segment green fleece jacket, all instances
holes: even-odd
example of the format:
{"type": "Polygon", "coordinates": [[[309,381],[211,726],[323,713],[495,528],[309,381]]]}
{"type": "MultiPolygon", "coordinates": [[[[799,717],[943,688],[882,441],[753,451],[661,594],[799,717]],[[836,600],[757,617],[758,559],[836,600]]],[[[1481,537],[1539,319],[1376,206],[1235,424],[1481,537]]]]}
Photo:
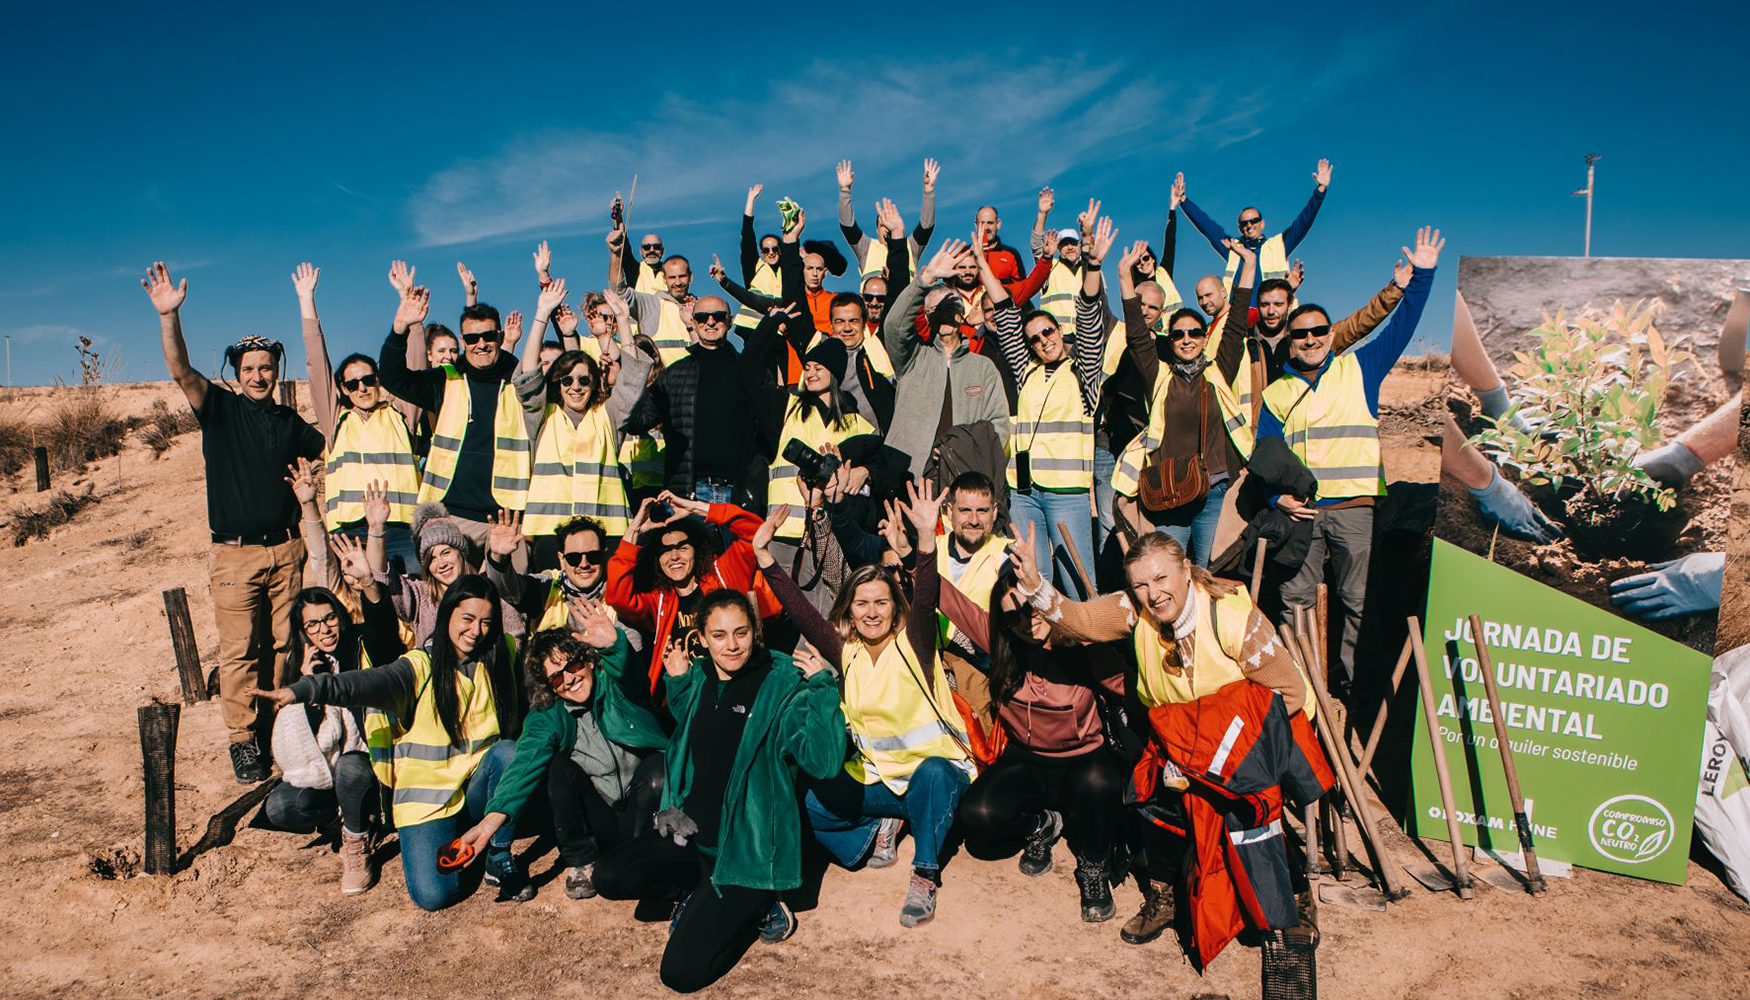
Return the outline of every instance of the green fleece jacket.
{"type": "MultiPolygon", "coordinates": [[[[548,707],[531,712],[524,720],[522,732],[518,739],[514,761],[505,772],[485,810],[502,813],[514,821],[529,799],[543,786],[550,761],[571,755],[576,741],[576,725],[563,700],[557,699],[548,707]]],[[[655,716],[629,699],[622,686],[622,678],[631,658],[631,649],[623,633],[616,631],[616,645],[602,652],[590,705],[603,735],[612,742],[633,749],[662,749],[668,742],[655,716]]]]}
{"type": "MultiPolygon", "coordinates": [[[[836,681],[827,670],[805,678],[786,653],[771,651],[772,666],[757,695],[735,757],[724,799],[712,884],[782,891],[800,886],[801,822],[795,785],[797,769],[816,779],[829,779],[843,767],[847,732],[836,681]]],[[[687,799],[694,770],[687,735],[702,696],[708,659],[696,658],[687,672],[677,677],[665,673],[668,701],[677,723],[667,753],[663,808],[679,808],[687,799]]]]}

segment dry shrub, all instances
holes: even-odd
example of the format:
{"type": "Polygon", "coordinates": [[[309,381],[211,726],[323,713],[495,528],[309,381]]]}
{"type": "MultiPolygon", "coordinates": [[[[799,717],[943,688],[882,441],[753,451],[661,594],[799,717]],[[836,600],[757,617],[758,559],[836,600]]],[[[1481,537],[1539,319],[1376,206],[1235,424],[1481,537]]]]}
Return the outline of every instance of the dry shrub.
{"type": "Polygon", "coordinates": [[[98,498],[89,490],[75,494],[62,489],[52,494],[41,508],[22,510],[15,514],[7,526],[12,530],[14,546],[22,546],[34,538],[46,538],[51,529],[69,523],[83,508],[98,503],[98,498]]]}
{"type": "Polygon", "coordinates": [[[86,463],[118,454],[132,425],[114,412],[108,400],[95,391],[80,391],[61,403],[41,425],[38,443],[47,448],[51,467],[56,470],[81,469],[86,463]]]}
{"type": "Polygon", "coordinates": [[[172,409],[162,400],[155,400],[145,420],[141,436],[143,442],[152,449],[154,459],[159,458],[170,448],[176,437],[198,429],[198,420],[191,410],[180,408],[172,409]]]}
{"type": "Polygon", "coordinates": [[[32,462],[32,448],[34,443],[33,428],[29,422],[12,417],[0,417],[0,475],[9,476],[24,468],[32,462]]]}

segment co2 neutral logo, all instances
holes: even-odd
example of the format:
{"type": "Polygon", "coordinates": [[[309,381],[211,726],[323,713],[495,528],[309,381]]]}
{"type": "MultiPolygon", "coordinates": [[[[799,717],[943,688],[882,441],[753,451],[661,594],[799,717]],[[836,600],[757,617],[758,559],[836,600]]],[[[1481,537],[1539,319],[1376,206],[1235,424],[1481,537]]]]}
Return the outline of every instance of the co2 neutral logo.
{"type": "Polygon", "coordinates": [[[1661,803],[1645,796],[1630,794],[1607,800],[1596,809],[1589,822],[1589,835],[1594,848],[1608,858],[1625,863],[1643,863],[1657,858],[1670,846],[1674,825],[1673,817],[1661,803]]]}

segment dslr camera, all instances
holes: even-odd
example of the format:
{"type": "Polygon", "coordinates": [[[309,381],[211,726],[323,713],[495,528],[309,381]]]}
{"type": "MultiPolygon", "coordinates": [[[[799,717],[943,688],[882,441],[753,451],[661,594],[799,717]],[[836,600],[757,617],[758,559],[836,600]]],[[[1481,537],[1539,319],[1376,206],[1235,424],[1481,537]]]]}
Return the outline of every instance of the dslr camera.
{"type": "Polygon", "coordinates": [[[782,456],[786,462],[796,467],[803,482],[811,489],[823,489],[841,466],[841,459],[835,456],[822,454],[809,447],[799,440],[793,439],[785,446],[782,456]]]}

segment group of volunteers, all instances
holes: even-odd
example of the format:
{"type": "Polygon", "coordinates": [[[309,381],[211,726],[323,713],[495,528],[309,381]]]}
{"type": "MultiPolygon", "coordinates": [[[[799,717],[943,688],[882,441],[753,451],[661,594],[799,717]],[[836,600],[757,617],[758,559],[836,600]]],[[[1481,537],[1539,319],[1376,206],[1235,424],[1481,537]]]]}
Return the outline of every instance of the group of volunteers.
{"type": "Polygon", "coordinates": [[[857,221],[851,163],[838,164],[840,242],[807,233],[807,212],[786,198],[764,228],[748,189],[734,268],[709,255],[710,289],[655,232],[631,240],[626,204],[611,202],[603,287],[579,295],[543,242],[533,254],[532,312],[500,314],[458,263],[466,303],[453,328],[434,321],[414,267],[390,265],[396,308],[380,350],[332,359],[316,306],[319,268],[294,271],[314,423],[275,399],[285,348],[256,334],[227,349],[225,385],[193,369],[179,321],[188,286],[155,263],[143,283],[161,319],[165,359],[202,427],[222,707],[239,782],[280,777],[263,808],[271,826],[338,837],[343,894],[374,885],[373,849],[393,831],[409,896],[426,911],[453,906],[486,880],[504,901],[536,894],[514,841],[548,831],[556,843],[567,897],[638,900],[638,917],[669,924],[661,981],[680,992],[714,983],[758,940],[784,941],[799,925],[787,902],[812,856],[850,869],[890,867],[910,840],[911,875],[897,915],[910,928],[936,916],[954,853],[1017,858],[1023,875],[1045,875],[1061,843],[1072,858],[1083,921],[1115,917],[1114,887],[1134,876],[1144,902],[1119,935],[1141,945],[1179,922],[1200,965],[1240,933],[1293,927],[1299,919],[1282,811],[1321,796],[1332,780],[1308,725],[1308,679],[1275,630],[1329,581],[1336,600],[1331,684],[1353,675],[1375,506],[1385,494],[1378,430],[1380,386],[1416,330],[1444,241],[1423,228],[1372,299],[1350,313],[1317,305],[1294,253],[1321,211],[1332,169],[1320,160],[1311,197],[1289,228],[1272,234],[1258,207],[1241,208],[1232,234],[1171,182],[1162,243],[1123,243],[1095,200],[1065,228],[1052,227],[1053,191],[1041,190],[1026,250],[1005,243],[996,207],[978,208],[967,239],[935,239],[937,163],[926,161],[917,224],[881,199],[872,230],[857,221]],[[1181,210],[1218,256],[1188,273],[1175,246],[1181,210]],[[1260,536],[1280,570],[1254,603],[1246,587],[1260,536]]]}

